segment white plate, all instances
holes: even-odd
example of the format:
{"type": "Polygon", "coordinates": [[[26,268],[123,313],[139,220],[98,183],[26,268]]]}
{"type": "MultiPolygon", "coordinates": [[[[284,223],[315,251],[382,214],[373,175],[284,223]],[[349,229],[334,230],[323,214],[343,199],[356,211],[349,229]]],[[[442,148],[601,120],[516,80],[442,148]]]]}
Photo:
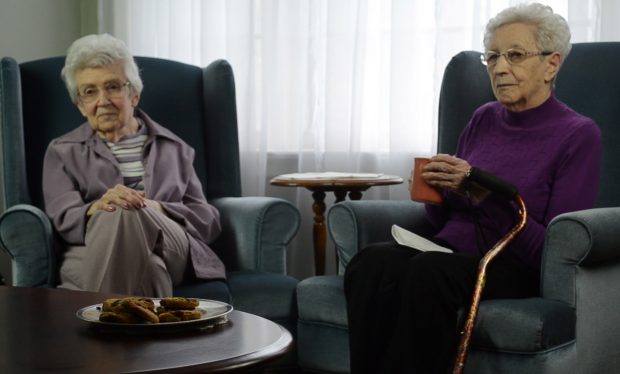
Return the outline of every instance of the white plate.
{"type": "MultiPolygon", "coordinates": [[[[138,332],[182,331],[209,327],[227,322],[227,315],[234,309],[231,305],[219,301],[203,299],[198,299],[199,305],[196,309],[201,312],[201,318],[195,320],[174,322],[158,323],[120,323],[104,322],[99,320],[99,316],[102,311],[102,304],[97,304],[85,307],[76,312],[76,316],[82,320],[88,322],[97,327],[119,331],[138,332]]],[[[157,308],[161,299],[156,298],[152,298],[157,308]]]]}

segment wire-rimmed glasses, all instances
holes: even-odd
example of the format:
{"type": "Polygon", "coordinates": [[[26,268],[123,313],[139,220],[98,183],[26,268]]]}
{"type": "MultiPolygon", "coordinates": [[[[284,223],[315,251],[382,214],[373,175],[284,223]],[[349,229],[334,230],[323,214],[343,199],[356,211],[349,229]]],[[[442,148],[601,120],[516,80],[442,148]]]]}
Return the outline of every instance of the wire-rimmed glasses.
{"type": "Polygon", "coordinates": [[[511,48],[502,53],[494,51],[489,51],[484,54],[480,55],[481,62],[488,67],[492,67],[497,64],[498,61],[501,56],[505,57],[507,62],[512,65],[518,64],[522,62],[526,59],[533,56],[546,56],[554,53],[550,51],[526,51],[520,48],[511,48]]]}
{"type": "Polygon", "coordinates": [[[123,83],[124,82],[118,81],[112,81],[106,82],[103,86],[103,90],[96,86],[88,86],[79,90],[78,92],[78,96],[82,103],[89,104],[95,101],[100,97],[101,91],[103,91],[108,99],[116,99],[122,97],[124,93],[124,88],[130,86],[131,82],[127,81],[123,83]]]}

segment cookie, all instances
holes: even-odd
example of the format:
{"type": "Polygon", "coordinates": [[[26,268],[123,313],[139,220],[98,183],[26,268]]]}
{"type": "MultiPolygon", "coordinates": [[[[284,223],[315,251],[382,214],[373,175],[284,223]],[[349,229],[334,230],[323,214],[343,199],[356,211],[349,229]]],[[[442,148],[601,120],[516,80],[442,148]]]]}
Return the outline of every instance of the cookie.
{"type": "Polygon", "coordinates": [[[180,322],[181,320],[180,318],[169,312],[164,312],[158,315],[160,323],[180,322]]]}
{"type": "Polygon", "coordinates": [[[202,315],[199,310],[194,309],[192,310],[171,310],[163,313],[159,315],[160,322],[174,322],[195,320],[200,319],[202,315]]]}
{"type": "Polygon", "coordinates": [[[143,322],[139,317],[135,315],[128,312],[102,312],[99,316],[99,320],[103,322],[116,323],[139,323],[143,322]]]}
{"type": "Polygon", "coordinates": [[[102,311],[105,312],[121,312],[123,308],[121,304],[122,299],[118,298],[113,298],[109,299],[106,299],[102,304],[102,311]]]}
{"type": "Polygon", "coordinates": [[[155,304],[153,300],[149,298],[139,297],[131,297],[130,300],[137,304],[154,312],[156,310],[155,308],[155,304]]]}
{"type": "Polygon", "coordinates": [[[169,310],[178,310],[193,309],[199,305],[199,301],[195,299],[191,299],[182,297],[167,297],[169,298],[164,298],[160,300],[160,305],[169,310]]]}
{"type": "Polygon", "coordinates": [[[151,304],[142,300],[137,299],[133,298],[126,298],[128,299],[123,299],[121,303],[125,310],[126,311],[140,318],[145,322],[155,323],[159,323],[159,317],[154,313],[154,304],[152,309],[150,309],[151,304]]]}

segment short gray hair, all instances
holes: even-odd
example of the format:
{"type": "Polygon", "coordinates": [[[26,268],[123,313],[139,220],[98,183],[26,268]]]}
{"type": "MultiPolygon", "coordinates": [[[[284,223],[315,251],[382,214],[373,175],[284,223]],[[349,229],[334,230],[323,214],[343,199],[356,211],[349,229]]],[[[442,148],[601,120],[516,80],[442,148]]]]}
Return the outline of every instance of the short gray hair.
{"type": "Polygon", "coordinates": [[[121,40],[105,33],[103,34],[94,34],[88,35],[74,41],[68,49],[64,67],[61,72],[61,76],[64,81],[72,101],[76,104],[78,97],[77,84],[75,78],[76,73],[81,70],[87,68],[95,68],[117,63],[121,64],[128,79],[131,84],[130,88],[134,94],[141,94],[143,87],[143,83],[140,76],[138,67],[126,44],[121,40]]]}
{"type": "Polygon", "coordinates": [[[521,4],[505,9],[499,13],[487,23],[484,36],[484,47],[488,51],[494,35],[498,28],[508,24],[521,23],[532,25],[537,28],[537,32],[535,36],[537,46],[542,51],[559,52],[562,63],[570,53],[571,47],[570,40],[571,36],[569,27],[565,19],[558,14],[554,13],[551,7],[537,3],[531,4],[521,4]]]}

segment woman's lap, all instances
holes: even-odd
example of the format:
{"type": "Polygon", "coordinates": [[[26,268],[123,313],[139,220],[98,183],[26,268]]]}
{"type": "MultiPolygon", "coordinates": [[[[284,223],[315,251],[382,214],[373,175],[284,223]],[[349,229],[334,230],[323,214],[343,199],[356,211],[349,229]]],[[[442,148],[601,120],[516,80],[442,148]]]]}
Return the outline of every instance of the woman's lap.
{"type": "MultiPolygon", "coordinates": [[[[446,360],[452,361],[458,329],[456,322],[457,311],[470,302],[477,275],[479,257],[467,254],[449,254],[437,252],[422,252],[390,242],[376,244],[365,249],[352,259],[345,274],[345,293],[347,297],[351,347],[352,372],[406,372],[414,367],[422,367],[429,372],[443,372],[446,360]],[[378,364],[374,366],[370,358],[395,364],[388,367],[378,364]],[[439,367],[433,366],[433,360],[442,362],[439,367]],[[387,313],[376,313],[382,310],[387,313]]],[[[510,257],[499,255],[489,267],[486,287],[482,298],[505,298],[534,296],[538,291],[538,274],[525,268],[510,257]]]]}
{"type": "Polygon", "coordinates": [[[172,286],[181,282],[188,258],[189,246],[185,232],[179,225],[162,214],[146,207],[140,210],[125,210],[119,209],[114,212],[100,212],[92,217],[87,229],[85,246],[74,246],[67,248],[61,268],[61,287],[97,291],[147,295],[148,296],[171,296],[172,286]]]}

